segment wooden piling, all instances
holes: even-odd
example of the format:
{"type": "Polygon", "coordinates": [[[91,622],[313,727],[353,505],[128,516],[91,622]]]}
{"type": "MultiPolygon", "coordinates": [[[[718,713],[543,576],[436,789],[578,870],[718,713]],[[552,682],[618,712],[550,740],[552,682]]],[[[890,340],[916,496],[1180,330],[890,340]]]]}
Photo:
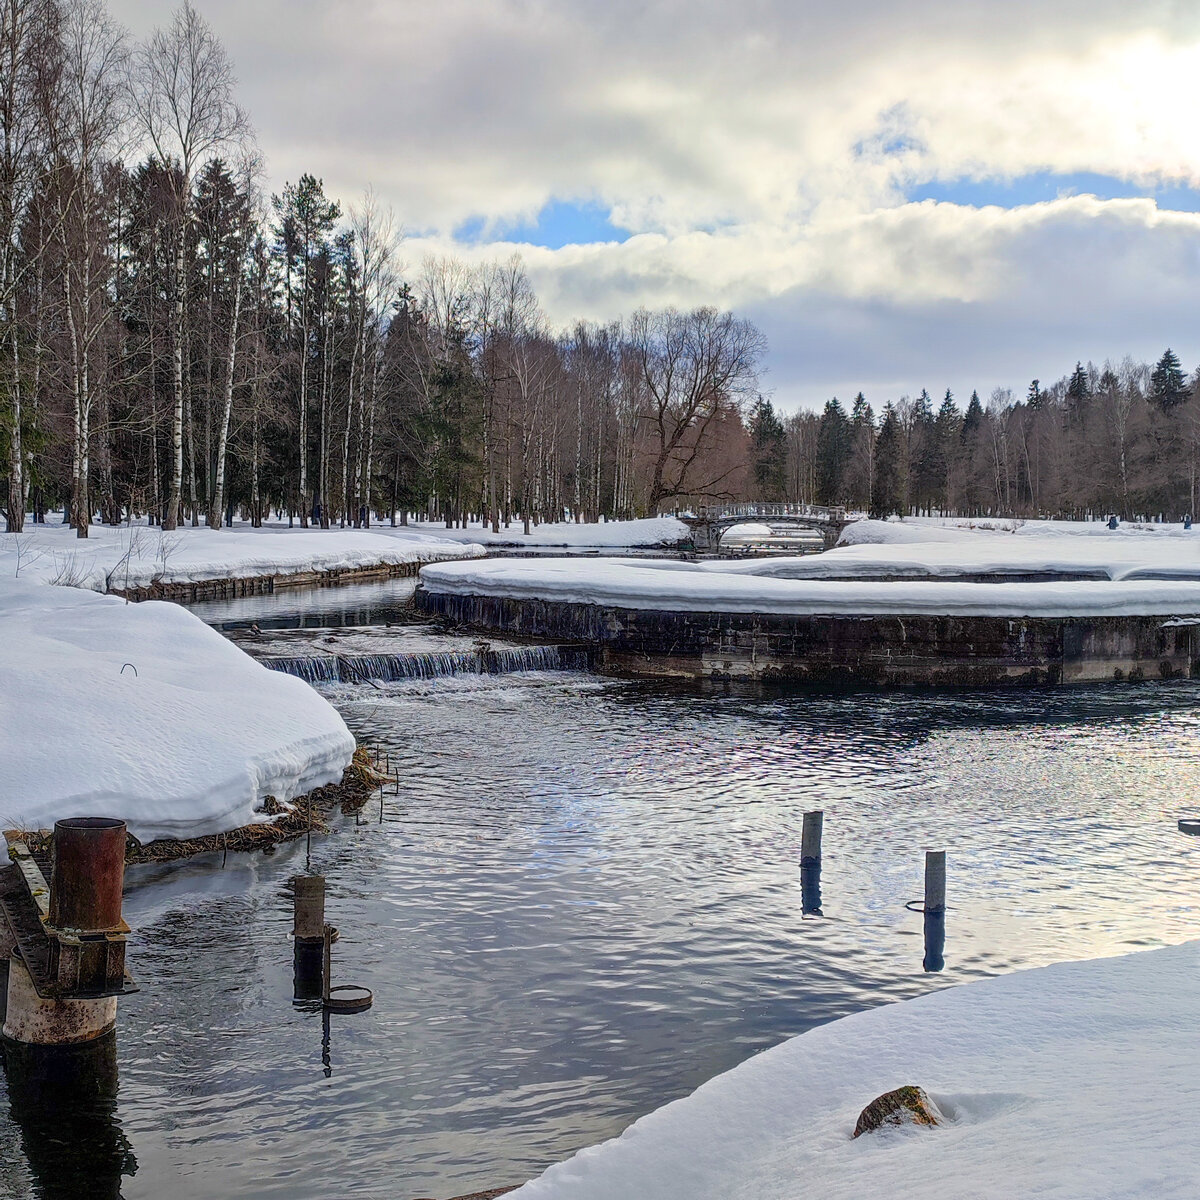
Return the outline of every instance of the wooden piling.
{"type": "Polygon", "coordinates": [[[924,909],[926,913],[945,911],[946,882],[946,851],[927,851],[925,857],[925,892],[924,909]]]}
{"type": "Polygon", "coordinates": [[[820,864],[823,824],[823,810],[805,812],[803,819],[801,855],[802,866],[820,864]]]}
{"type": "Polygon", "coordinates": [[[294,924],[293,935],[299,941],[309,941],[322,939],[325,924],[325,878],[319,874],[293,877],[294,924]]]}

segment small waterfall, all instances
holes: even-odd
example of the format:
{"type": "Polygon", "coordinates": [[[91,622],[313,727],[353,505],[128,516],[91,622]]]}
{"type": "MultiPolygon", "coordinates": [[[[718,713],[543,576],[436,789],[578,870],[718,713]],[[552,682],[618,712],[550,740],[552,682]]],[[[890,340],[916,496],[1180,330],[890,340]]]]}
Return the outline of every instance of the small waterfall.
{"type": "Polygon", "coordinates": [[[501,649],[481,646],[473,650],[421,652],[367,655],[263,657],[260,661],[271,669],[296,676],[311,684],[339,682],[343,683],[388,682],[445,677],[466,674],[503,674],[524,671],[582,671],[592,666],[592,651],[586,646],[532,646],[501,649]]]}

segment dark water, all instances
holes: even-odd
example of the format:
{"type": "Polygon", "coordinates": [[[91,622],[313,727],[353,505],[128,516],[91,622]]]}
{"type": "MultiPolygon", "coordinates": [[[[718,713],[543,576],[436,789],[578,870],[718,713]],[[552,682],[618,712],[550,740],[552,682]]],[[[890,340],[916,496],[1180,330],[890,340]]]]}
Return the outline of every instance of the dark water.
{"type": "Polygon", "coordinates": [[[1200,806],[1200,687],[1192,684],[999,694],[865,694],[719,695],[563,674],[448,679],[329,690],[355,732],[389,750],[404,779],[400,794],[314,845],[313,866],[329,878],[328,918],[340,927],[334,979],[374,989],[371,1012],[329,1019],[293,1008],[288,877],[305,867],[303,845],[266,857],[132,871],[125,913],[136,931],[131,963],[143,991],[121,1003],[117,1095],[102,1080],[73,1111],[102,1150],[86,1158],[87,1186],[68,1184],[72,1150],[46,1111],[64,1114],[63,1102],[22,1101],[17,1121],[0,1095],[0,1195],[114,1195],[118,1176],[123,1197],[441,1197],[522,1180],[781,1039],[867,1006],[1020,967],[1127,951],[1196,936],[1200,847],[1175,831],[1175,817],[1200,806]],[[924,849],[948,850],[949,904],[943,974],[924,974],[921,917],[903,906],[920,895],[924,849]],[[825,809],[821,919],[801,914],[799,846],[803,811],[825,809]]]}

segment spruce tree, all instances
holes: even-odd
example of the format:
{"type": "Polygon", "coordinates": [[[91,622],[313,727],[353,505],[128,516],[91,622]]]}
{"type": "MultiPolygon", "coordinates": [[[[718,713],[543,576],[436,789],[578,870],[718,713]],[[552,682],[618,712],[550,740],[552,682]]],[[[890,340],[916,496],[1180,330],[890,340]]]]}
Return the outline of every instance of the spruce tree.
{"type": "Polygon", "coordinates": [[[825,504],[836,504],[844,500],[843,479],[850,450],[850,423],[837,397],[828,401],[822,414],[818,429],[816,451],[817,502],[825,504]]]}
{"type": "Polygon", "coordinates": [[[875,450],[875,478],[869,515],[877,519],[884,519],[892,515],[904,515],[907,510],[907,480],[908,466],[904,459],[904,437],[899,416],[894,405],[889,401],[885,406],[875,450]]]}
{"type": "Polygon", "coordinates": [[[1168,348],[1158,362],[1151,376],[1150,385],[1150,397],[1163,413],[1168,413],[1188,399],[1188,385],[1178,357],[1168,348]]]}
{"type": "Polygon", "coordinates": [[[750,417],[750,431],[752,446],[753,468],[759,499],[771,503],[781,502],[785,499],[786,478],[787,441],[785,428],[769,400],[760,395],[750,417]]]}
{"type": "Polygon", "coordinates": [[[948,507],[950,490],[949,479],[956,452],[962,419],[950,389],[947,389],[935,420],[934,438],[936,449],[935,462],[936,488],[936,503],[943,513],[948,507]]]}
{"type": "Polygon", "coordinates": [[[1084,420],[1092,397],[1091,383],[1088,374],[1078,360],[1076,366],[1069,379],[1066,392],[1068,413],[1069,417],[1077,423],[1084,420]]]}

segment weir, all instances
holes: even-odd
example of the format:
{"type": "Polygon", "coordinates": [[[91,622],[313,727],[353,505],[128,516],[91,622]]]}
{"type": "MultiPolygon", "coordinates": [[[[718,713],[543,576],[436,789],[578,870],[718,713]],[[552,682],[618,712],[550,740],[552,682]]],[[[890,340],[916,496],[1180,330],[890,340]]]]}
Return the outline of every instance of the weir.
{"type": "Polygon", "coordinates": [[[273,670],[299,677],[310,683],[364,683],[370,681],[389,682],[446,677],[467,674],[496,675],[525,671],[582,671],[592,667],[594,652],[590,647],[573,645],[539,645],[500,649],[484,646],[472,650],[353,655],[263,656],[258,660],[273,670]]]}
{"type": "Polygon", "coordinates": [[[599,604],[435,592],[420,585],[414,596],[415,607],[466,627],[508,636],[580,639],[597,646],[596,667],[607,673],[624,676],[802,683],[940,686],[1045,685],[1200,677],[1200,627],[1193,618],[1151,616],[1025,617],[958,615],[799,615],[633,609],[599,604]]]}

